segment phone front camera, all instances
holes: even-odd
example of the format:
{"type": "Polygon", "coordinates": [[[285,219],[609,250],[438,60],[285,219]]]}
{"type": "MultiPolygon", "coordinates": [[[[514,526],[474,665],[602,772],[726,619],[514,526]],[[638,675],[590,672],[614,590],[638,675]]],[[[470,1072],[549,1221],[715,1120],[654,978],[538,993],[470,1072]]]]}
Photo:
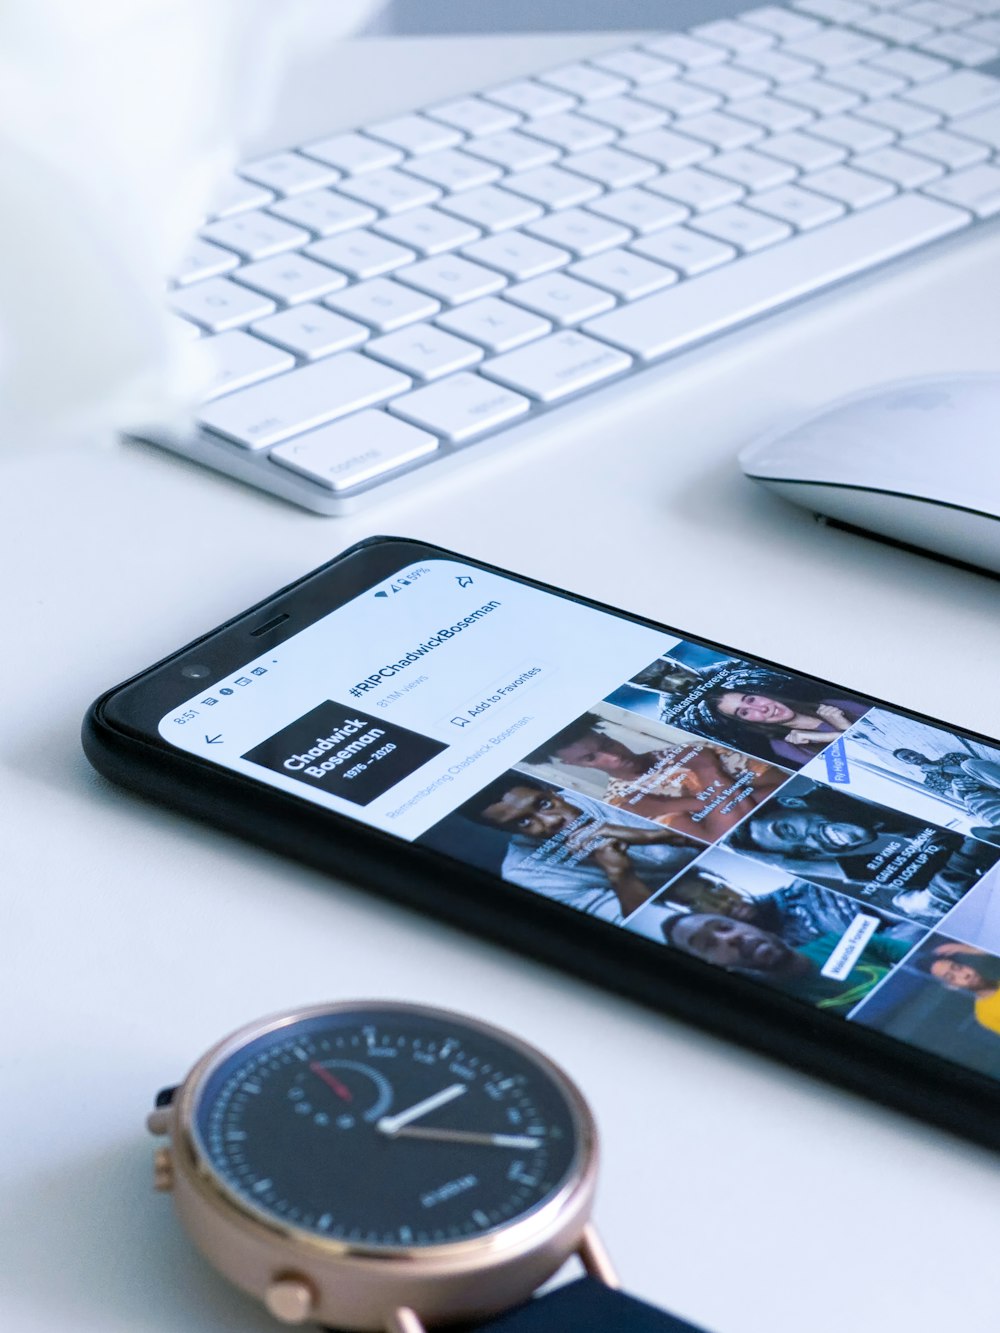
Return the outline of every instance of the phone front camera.
{"type": "Polygon", "coordinates": [[[180,674],[189,679],[201,679],[211,675],[211,670],[208,666],[200,664],[191,664],[182,667],[180,674]]]}

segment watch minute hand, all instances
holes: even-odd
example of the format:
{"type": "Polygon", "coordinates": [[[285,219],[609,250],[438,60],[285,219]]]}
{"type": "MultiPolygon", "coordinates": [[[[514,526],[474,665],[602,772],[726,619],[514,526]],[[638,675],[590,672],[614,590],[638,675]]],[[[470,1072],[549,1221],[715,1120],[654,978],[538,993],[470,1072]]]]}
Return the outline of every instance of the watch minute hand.
{"type": "Polygon", "coordinates": [[[385,1116],[376,1122],[376,1129],[387,1134],[394,1134],[404,1126],[457,1098],[467,1091],[466,1084],[456,1083],[426,1098],[404,1111],[392,1116],[385,1116]]]}
{"type": "Polygon", "coordinates": [[[416,1127],[409,1128],[403,1127],[396,1131],[398,1137],[406,1137],[445,1142],[529,1149],[540,1147],[543,1140],[534,1136],[416,1127]]]}

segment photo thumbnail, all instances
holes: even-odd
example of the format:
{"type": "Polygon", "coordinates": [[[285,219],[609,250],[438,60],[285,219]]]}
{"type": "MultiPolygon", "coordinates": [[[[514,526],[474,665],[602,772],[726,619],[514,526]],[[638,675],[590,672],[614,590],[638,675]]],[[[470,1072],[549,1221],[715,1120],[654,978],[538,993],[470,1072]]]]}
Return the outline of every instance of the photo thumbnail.
{"type": "Polygon", "coordinates": [[[853,794],[894,807],[947,828],[955,829],[984,841],[1000,844],[1000,750],[951,732],[875,707],[809,766],[806,773],[853,794]]]}
{"type": "Polygon", "coordinates": [[[1000,1076],[1000,957],[940,934],[932,934],[853,1016],[859,1023],[990,1076],[1000,1076]]]}
{"type": "MultiPolygon", "coordinates": [[[[800,880],[779,876],[766,891],[752,894],[721,878],[718,859],[710,852],[628,921],[627,928],[699,960],[765,984],[816,1007],[847,1015],[885,978],[927,934],[925,928],[884,915],[840,894],[800,880]]],[[[722,870],[732,875],[733,866],[722,863],[722,870]]],[[[761,879],[754,889],[765,888],[761,879]]]]}
{"type": "Polygon", "coordinates": [[[658,718],[685,731],[718,742],[791,769],[800,769],[869,710],[869,704],[806,678],[720,653],[686,640],[673,647],[669,654],[654,661],[608,698],[611,703],[658,718]]]}
{"type": "Polygon", "coordinates": [[[499,777],[416,840],[421,844],[497,874],[507,881],[588,914],[616,923],[630,915],[705,849],[701,841],[578,793],[512,770],[499,777]]]}
{"type": "Polygon", "coordinates": [[[939,827],[893,809],[858,798],[798,775],[726,837],[725,846],[741,855],[751,857],[885,911],[932,925],[939,921],[1000,858],[1000,848],[939,827]]]}
{"type": "Polygon", "coordinates": [[[654,909],[675,913],[679,910],[747,923],[779,937],[793,949],[821,937],[839,938],[853,926],[860,912],[871,919],[873,933],[914,946],[927,936],[928,927],[788,873],[770,865],[742,857],[720,846],[710,849],[665,888],[629,922],[629,928],[662,939],[654,922],[654,909]]]}
{"type": "Polygon", "coordinates": [[[542,779],[587,794],[611,806],[710,842],[718,839],[789,779],[789,772],[768,763],[611,704],[601,703],[569,724],[527,756],[519,768],[542,779]]]}

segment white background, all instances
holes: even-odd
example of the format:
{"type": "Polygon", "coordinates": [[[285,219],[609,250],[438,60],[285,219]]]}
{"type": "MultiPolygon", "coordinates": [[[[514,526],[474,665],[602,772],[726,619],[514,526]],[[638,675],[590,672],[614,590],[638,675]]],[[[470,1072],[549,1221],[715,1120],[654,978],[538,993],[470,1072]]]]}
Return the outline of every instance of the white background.
{"type": "MultiPolygon", "coordinates": [[[[140,1128],[153,1091],[178,1077],[211,1041],[257,1014],[323,998],[390,995],[466,1009],[525,1034],[564,1063],[592,1099],[605,1139],[597,1220],[629,1288],[719,1333],[858,1333],[993,1324],[1000,1176],[996,1156],[726,1044],[122,794],[89,770],[76,736],[90,698],[362,537],[378,531],[422,537],[993,735],[999,733],[997,581],[820,527],[744,482],[733,461],[738,445],[785,414],[885,379],[937,371],[997,369],[1000,356],[996,231],[967,247],[846,294],[637,385],[627,407],[594,405],[584,424],[491,458],[349,520],[318,519],[149,449],[111,443],[71,452],[7,452],[0,468],[0,555],[4,572],[0,797],[5,837],[2,982],[7,1020],[0,1101],[0,1326],[24,1333],[248,1333],[273,1327],[263,1313],[215,1278],[181,1236],[168,1199],[151,1193],[151,1143],[140,1128]]],[[[275,144],[333,128],[330,98],[357,122],[599,48],[606,39],[559,38],[375,41],[295,75],[275,144]]]]}

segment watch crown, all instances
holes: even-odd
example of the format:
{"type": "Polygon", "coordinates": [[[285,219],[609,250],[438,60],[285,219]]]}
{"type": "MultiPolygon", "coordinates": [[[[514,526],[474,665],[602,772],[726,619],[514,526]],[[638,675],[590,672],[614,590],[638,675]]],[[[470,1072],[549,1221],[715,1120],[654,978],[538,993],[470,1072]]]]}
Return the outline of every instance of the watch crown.
{"type": "Polygon", "coordinates": [[[267,1308],[274,1317],[286,1323],[293,1324],[303,1323],[309,1319],[316,1306],[316,1293],[314,1287],[306,1278],[296,1274],[284,1274],[272,1280],[264,1294],[264,1302],[267,1308]]]}
{"type": "Polygon", "coordinates": [[[154,1189],[163,1192],[169,1192],[173,1186],[173,1165],[169,1148],[160,1148],[154,1155],[154,1189]]]}

